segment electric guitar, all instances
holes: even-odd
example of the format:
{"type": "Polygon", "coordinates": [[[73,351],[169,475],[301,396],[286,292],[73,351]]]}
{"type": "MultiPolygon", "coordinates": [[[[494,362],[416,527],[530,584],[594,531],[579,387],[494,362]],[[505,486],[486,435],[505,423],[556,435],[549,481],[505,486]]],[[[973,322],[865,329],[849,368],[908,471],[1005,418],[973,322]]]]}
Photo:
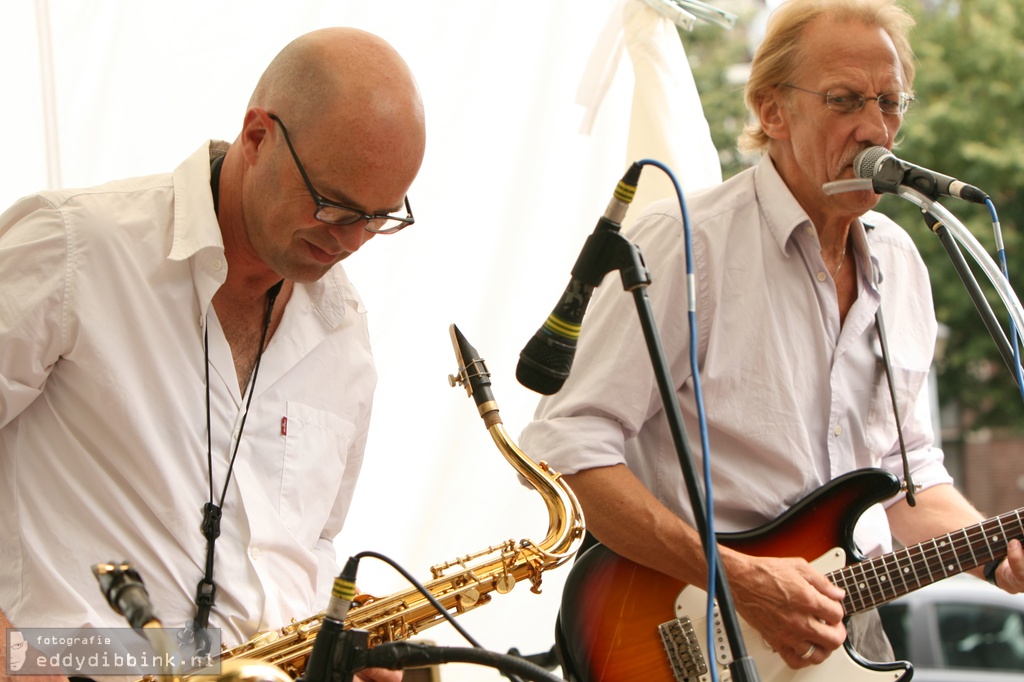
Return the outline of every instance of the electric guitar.
{"type": "MultiPolygon", "coordinates": [[[[732,656],[716,609],[714,647],[706,646],[706,592],[623,558],[599,544],[586,551],[571,568],[563,593],[559,616],[562,660],[585,682],[683,682],[710,681],[709,666],[718,666],[720,679],[729,680],[732,656]]],[[[800,501],[779,518],[752,531],[718,534],[721,545],[755,556],[805,558],[846,592],[843,604],[847,616],[863,612],[939,580],[977,567],[1006,555],[1008,540],[1024,535],[1023,508],[937,538],[868,560],[854,550],[853,527],[866,508],[897,493],[900,485],[895,476],[880,469],[864,469],[839,477],[800,501]]],[[[911,679],[910,663],[872,663],[861,657],[848,643],[820,664],[798,670],[790,669],[753,628],[741,621],[741,635],[762,682],[888,682],[911,679]]]]}

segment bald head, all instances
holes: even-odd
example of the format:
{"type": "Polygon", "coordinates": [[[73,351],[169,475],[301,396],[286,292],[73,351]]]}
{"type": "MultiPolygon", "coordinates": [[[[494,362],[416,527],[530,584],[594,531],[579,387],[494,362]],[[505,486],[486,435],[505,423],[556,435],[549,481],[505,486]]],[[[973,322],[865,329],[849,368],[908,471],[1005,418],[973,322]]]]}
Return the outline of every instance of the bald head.
{"type": "Polygon", "coordinates": [[[380,104],[392,109],[402,102],[421,109],[415,80],[401,56],[384,40],[373,34],[353,28],[326,28],[303,35],[289,43],[273,60],[260,78],[249,103],[276,113],[297,125],[304,125],[308,119],[345,100],[358,103],[362,106],[380,104]]]}
{"type": "Polygon", "coordinates": [[[259,107],[280,117],[297,136],[318,141],[320,149],[345,152],[353,166],[359,164],[365,172],[395,172],[395,164],[406,169],[414,165],[413,175],[418,171],[425,145],[423,106],[415,80],[405,61],[388,43],[376,35],[352,28],[327,28],[308,33],[292,41],[275,57],[258,82],[249,103],[250,108],[259,107]]]}

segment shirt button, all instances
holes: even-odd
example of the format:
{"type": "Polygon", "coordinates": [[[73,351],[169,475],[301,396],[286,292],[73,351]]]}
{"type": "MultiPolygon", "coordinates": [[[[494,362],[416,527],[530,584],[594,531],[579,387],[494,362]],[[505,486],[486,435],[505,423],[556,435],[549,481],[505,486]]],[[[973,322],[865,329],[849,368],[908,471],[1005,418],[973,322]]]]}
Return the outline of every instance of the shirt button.
{"type": "Polygon", "coordinates": [[[824,282],[826,279],[826,273],[822,272],[818,272],[817,274],[817,278],[819,282],[824,282]]]}
{"type": "Polygon", "coordinates": [[[814,234],[814,230],[813,226],[807,226],[806,225],[805,230],[807,234],[814,234]]]}
{"type": "Polygon", "coordinates": [[[841,425],[837,425],[834,429],[834,433],[837,437],[841,436],[843,432],[843,428],[841,425]]]}
{"type": "Polygon", "coordinates": [[[249,551],[250,556],[253,560],[257,560],[261,557],[261,552],[260,548],[256,547],[252,547],[249,551]]]}
{"type": "Polygon", "coordinates": [[[217,258],[212,261],[212,266],[215,271],[220,271],[223,267],[224,263],[222,259],[217,258]]]}

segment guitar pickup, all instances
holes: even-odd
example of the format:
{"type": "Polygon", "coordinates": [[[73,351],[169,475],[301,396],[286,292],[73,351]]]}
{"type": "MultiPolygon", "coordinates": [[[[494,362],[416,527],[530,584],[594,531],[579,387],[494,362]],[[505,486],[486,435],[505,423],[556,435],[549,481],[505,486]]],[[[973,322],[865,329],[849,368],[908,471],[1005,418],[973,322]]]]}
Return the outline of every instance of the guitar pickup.
{"type": "Polygon", "coordinates": [[[708,666],[698,638],[689,616],[658,625],[658,629],[671,666],[674,678],[679,682],[698,682],[699,678],[708,673],[708,666]]]}

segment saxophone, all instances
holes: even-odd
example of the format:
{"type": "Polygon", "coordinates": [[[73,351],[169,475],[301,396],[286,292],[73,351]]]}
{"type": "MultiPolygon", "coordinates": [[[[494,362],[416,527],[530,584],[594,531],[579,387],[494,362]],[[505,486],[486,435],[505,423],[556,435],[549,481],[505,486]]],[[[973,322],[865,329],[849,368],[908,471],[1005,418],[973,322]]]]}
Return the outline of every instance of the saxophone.
{"type": "MultiPolygon", "coordinates": [[[[475,401],[480,415],[494,442],[505,458],[543,497],[549,516],[548,534],[538,543],[527,540],[505,542],[431,567],[432,579],[423,586],[450,615],[458,615],[489,603],[493,592],[508,594],[518,582],[529,581],[531,592],[541,593],[542,572],[561,566],[574,556],[584,533],[583,515],[576,497],[561,477],[544,462],[536,463],[520,450],[503,426],[496,403],[490,389],[490,375],[484,362],[453,323],[449,329],[459,366],[457,373],[448,377],[450,386],[462,385],[475,401]]],[[[322,612],[305,620],[294,622],[277,631],[262,633],[244,644],[224,651],[218,657],[223,666],[218,681],[241,680],[248,682],[287,682],[304,674],[314,643],[326,613],[322,612]]],[[[444,615],[414,587],[382,598],[357,595],[344,621],[344,629],[365,630],[368,634],[370,647],[383,643],[408,639],[445,619],[444,615]]]]}

